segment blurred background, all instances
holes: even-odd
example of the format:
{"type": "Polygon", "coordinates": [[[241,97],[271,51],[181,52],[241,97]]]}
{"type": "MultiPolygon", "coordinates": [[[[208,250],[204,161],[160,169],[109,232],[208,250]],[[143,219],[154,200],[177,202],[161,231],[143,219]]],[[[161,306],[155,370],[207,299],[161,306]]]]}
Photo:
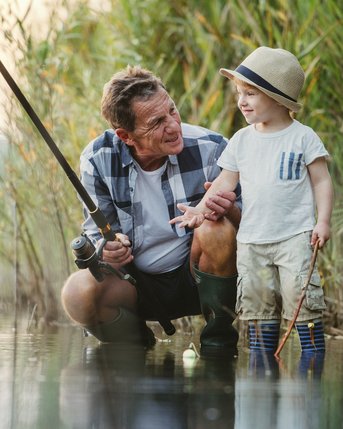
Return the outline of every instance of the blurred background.
{"type": "MultiPolygon", "coordinates": [[[[335,207],[332,222],[332,237],[318,258],[328,306],[325,316],[326,330],[333,332],[343,330],[343,241],[343,147],[342,143],[343,117],[342,77],[343,61],[342,2],[335,0],[320,1],[284,0],[103,0],[99,2],[88,0],[0,0],[0,58],[11,73],[71,166],[78,173],[79,156],[84,146],[109,126],[100,116],[100,102],[103,86],[115,72],[129,64],[140,64],[160,76],[174,99],[184,121],[211,128],[229,137],[246,123],[236,107],[235,94],[229,82],[217,73],[220,67],[235,67],[253,50],[260,45],[285,48],[297,56],[307,75],[300,101],[304,106],[296,117],[319,134],[331,155],[330,168],[335,188],[335,207]]],[[[11,310],[14,304],[37,321],[50,324],[64,320],[59,297],[63,282],[72,271],[76,270],[69,244],[81,232],[82,212],[76,193],[47,146],[0,75],[0,310],[11,310]]]]}

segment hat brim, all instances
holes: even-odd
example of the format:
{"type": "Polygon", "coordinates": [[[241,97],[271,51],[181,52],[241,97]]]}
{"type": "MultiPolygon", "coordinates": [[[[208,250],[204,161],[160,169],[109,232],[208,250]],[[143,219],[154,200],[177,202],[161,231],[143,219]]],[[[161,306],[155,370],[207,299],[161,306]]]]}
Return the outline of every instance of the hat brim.
{"type": "Polygon", "coordinates": [[[239,73],[234,70],[232,70],[221,68],[219,71],[221,75],[222,75],[230,79],[232,79],[235,77],[257,88],[264,93],[292,111],[297,113],[301,109],[302,105],[301,104],[288,99],[287,98],[266,89],[258,85],[243,75],[239,73]]]}

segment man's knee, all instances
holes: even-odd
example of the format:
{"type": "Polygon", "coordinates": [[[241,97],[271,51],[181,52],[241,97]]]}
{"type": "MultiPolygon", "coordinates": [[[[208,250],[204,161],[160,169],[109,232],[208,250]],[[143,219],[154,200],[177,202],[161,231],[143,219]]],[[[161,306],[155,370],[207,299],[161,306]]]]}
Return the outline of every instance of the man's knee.
{"type": "Polygon", "coordinates": [[[236,247],[236,229],[230,221],[226,218],[222,218],[216,222],[210,221],[205,221],[199,228],[195,230],[195,236],[198,236],[200,241],[204,243],[225,243],[232,246],[236,247]]]}
{"type": "Polygon", "coordinates": [[[82,270],[74,273],[68,278],[63,287],[61,293],[61,297],[62,305],[67,315],[74,321],[83,325],[87,325],[91,323],[95,323],[96,315],[96,284],[92,277],[87,270],[82,270]]]}
{"type": "Polygon", "coordinates": [[[236,229],[225,217],[217,222],[205,221],[200,228],[196,229],[192,246],[192,260],[194,263],[198,263],[200,269],[204,271],[219,275],[234,275],[236,272],[236,229]]]}

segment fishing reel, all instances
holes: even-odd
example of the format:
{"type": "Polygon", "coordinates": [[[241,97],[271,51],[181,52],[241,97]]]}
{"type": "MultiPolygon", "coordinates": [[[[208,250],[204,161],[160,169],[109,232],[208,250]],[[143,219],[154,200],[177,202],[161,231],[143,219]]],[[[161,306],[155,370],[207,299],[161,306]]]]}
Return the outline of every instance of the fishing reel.
{"type": "Polygon", "coordinates": [[[92,241],[84,234],[77,237],[71,242],[71,246],[73,253],[76,257],[75,262],[79,269],[84,269],[88,268],[98,282],[102,282],[104,279],[106,274],[116,274],[120,279],[129,281],[135,285],[135,281],[131,275],[122,273],[121,271],[117,270],[107,263],[102,262],[102,252],[107,240],[104,238],[101,239],[97,247],[95,247],[92,241]]]}

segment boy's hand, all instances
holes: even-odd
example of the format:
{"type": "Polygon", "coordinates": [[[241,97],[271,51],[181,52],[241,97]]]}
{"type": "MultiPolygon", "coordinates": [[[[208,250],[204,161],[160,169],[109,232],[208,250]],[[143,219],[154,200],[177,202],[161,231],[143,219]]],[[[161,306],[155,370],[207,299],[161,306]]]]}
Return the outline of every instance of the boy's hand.
{"type": "Polygon", "coordinates": [[[329,240],[330,236],[330,226],[325,222],[318,222],[315,226],[312,233],[311,240],[311,244],[313,247],[318,240],[319,242],[319,248],[322,248],[327,241],[329,240]]]}
{"type": "Polygon", "coordinates": [[[187,226],[190,228],[196,228],[200,226],[203,222],[205,220],[205,216],[200,211],[200,210],[195,207],[191,207],[184,204],[177,204],[178,209],[185,214],[178,216],[169,221],[170,224],[174,224],[180,221],[179,228],[185,228],[183,227],[187,226]]]}

